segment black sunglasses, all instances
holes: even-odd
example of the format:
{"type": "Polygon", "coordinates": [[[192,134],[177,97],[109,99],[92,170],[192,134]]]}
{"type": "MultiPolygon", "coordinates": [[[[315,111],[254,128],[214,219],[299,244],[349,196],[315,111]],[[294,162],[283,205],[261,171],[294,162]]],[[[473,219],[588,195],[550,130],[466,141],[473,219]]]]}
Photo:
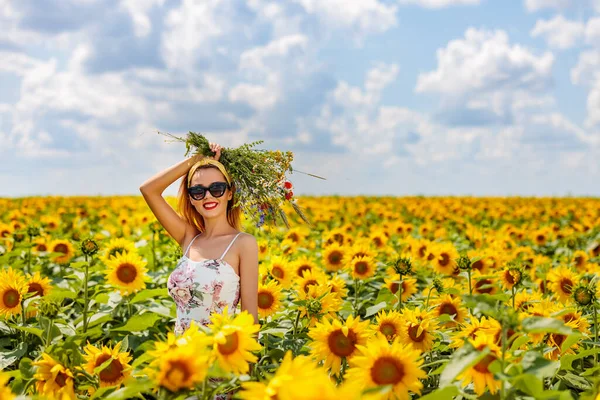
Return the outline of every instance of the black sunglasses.
{"type": "Polygon", "coordinates": [[[213,197],[217,198],[223,196],[225,192],[230,186],[225,182],[213,182],[207,187],[200,185],[193,186],[187,188],[188,194],[195,200],[200,200],[204,199],[207,189],[213,197]]]}

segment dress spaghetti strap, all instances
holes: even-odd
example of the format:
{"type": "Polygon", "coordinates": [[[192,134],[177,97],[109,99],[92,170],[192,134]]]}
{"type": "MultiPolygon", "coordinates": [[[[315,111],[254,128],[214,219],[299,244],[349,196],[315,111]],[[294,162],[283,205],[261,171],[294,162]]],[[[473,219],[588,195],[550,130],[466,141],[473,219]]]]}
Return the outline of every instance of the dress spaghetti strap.
{"type": "Polygon", "coordinates": [[[184,254],[184,256],[188,257],[187,256],[187,254],[194,240],[199,236],[201,235],[199,234],[197,235],[192,239],[188,245],[184,254]]]}
{"type": "Polygon", "coordinates": [[[222,260],[225,256],[237,238],[242,232],[239,232],[230,243],[228,247],[226,248],[224,252],[220,258],[222,260]]]}

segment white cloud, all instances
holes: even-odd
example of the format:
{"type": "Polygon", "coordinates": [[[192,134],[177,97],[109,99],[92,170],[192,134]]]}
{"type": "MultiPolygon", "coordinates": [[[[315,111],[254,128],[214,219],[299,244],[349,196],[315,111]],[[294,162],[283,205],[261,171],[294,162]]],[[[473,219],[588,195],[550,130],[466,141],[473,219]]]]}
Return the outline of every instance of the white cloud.
{"type": "Polygon", "coordinates": [[[273,79],[265,85],[261,85],[245,83],[238,84],[231,89],[229,93],[229,100],[233,102],[243,102],[248,104],[257,110],[265,110],[271,108],[277,101],[279,96],[278,83],[276,77],[273,77],[273,79]]]}
{"type": "Polygon", "coordinates": [[[587,26],[582,22],[572,21],[565,19],[562,15],[558,15],[549,20],[538,20],[530,33],[532,37],[536,37],[541,36],[546,40],[549,46],[561,49],[566,49],[574,46],[579,39],[583,36],[587,26]]]}
{"type": "Polygon", "coordinates": [[[416,87],[416,92],[435,92],[447,94],[458,94],[472,91],[493,90],[499,88],[508,88],[523,87],[533,89],[544,88],[548,84],[554,59],[553,55],[549,52],[537,56],[525,48],[519,45],[510,45],[507,33],[500,30],[493,32],[469,28],[465,34],[465,38],[450,41],[446,48],[438,49],[437,54],[438,66],[437,70],[419,75],[416,87]]]}
{"type": "Polygon", "coordinates": [[[590,50],[580,53],[577,65],[571,71],[571,81],[575,84],[588,88],[588,94],[586,107],[587,111],[586,126],[593,127],[600,125],[600,51],[596,50],[590,50]]]}
{"type": "Polygon", "coordinates": [[[379,33],[384,32],[396,25],[396,6],[389,6],[377,0],[330,0],[326,1],[318,0],[294,0],[303,6],[307,13],[311,14],[315,14],[326,22],[327,27],[336,29],[343,28],[355,29],[359,36],[372,33],[379,33]]]}
{"type": "MultiPolygon", "coordinates": [[[[568,7],[573,0],[525,0],[525,6],[528,11],[532,12],[547,8],[552,8],[559,9],[568,7]]],[[[576,1],[582,1],[578,0],[576,1]]]]}
{"type": "Polygon", "coordinates": [[[169,11],[165,19],[165,29],[162,35],[162,56],[164,61],[169,68],[182,70],[192,73],[197,57],[202,54],[210,54],[209,44],[210,40],[223,34],[231,28],[232,21],[227,18],[227,0],[208,0],[200,2],[193,0],[183,0],[180,7],[169,11]]]}
{"type": "Polygon", "coordinates": [[[596,17],[594,18],[590,18],[587,23],[585,29],[585,38],[587,43],[592,45],[596,47],[600,47],[600,17],[596,17]]]}
{"type": "Polygon", "coordinates": [[[273,68],[273,62],[278,62],[296,50],[301,54],[305,51],[308,45],[308,37],[300,34],[293,34],[275,39],[265,46],[259,46],[245,51],[241,54],[239,68],[243,70],[246,69],[254,69],[262,72],[269,71],[273,68]]]}
{"type": "Polygon", "coordinates": [[[129,12],[130,15],[134,24],[135,35],[138,37],[143,37],[148,35],[152,29],[152,25],[148,14],[151,9],[156,6],[162,6],[166,0],[121,0],[120,6],[129,12]]]}
{"type": "Polygon", "coordinates": [[[479,5],[481,2],[481,0],[399,0],[400,4],[413,4],[428,8],[436,9],[441,8],[460,5],[479,5]]]}

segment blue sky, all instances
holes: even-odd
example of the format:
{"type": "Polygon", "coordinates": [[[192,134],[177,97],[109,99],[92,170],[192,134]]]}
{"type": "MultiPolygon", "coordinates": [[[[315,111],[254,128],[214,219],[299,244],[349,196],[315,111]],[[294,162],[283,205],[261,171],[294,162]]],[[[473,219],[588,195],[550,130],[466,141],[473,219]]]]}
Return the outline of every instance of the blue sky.
{"type": "MultiPolygon", "coordinates": [[[[183,158],[183,145],[165,142],[158,130],[181,135],[192,129],[227,147],[262,138],[264,147],[295,151],[295,168],[327,177],[327,182],[293,173],[296,194],[447,195],[600,195],[600,0],[185,0],[60,0],[43,2],[0,0],[0,196],[55,195],[137,194],[140,183],[183,158]]],[[[175,183],[165,193],[176,194],[175,183]]]]}

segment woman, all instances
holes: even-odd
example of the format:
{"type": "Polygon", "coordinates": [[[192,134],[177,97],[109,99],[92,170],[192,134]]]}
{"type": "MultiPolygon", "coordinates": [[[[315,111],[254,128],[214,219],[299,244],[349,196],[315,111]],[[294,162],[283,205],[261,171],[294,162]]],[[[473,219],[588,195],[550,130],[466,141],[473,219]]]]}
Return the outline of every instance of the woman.
{"type": "Polygon", "coordinates": [[[241,210],[234,206],[235,187],[223,165],[218,162],[222,147],[211,142],[210,147],[215,157],[194,156],[184,160],[157,174],[142,184],[140,190],[149,207],[165,229],[181,246],[183,254],[168,279],[168,289],[177,306],[177,320],[175,326],[175,334],[180,335],[188,328],[192,320],[201,325],[209,325],[212,312],[221,313],[226,305],[231,315],[235,312],[237,305],[241,299],[241,309],[250,312],[258,324],[257,309],[258,277],[258,248],[256,240],[252,235],[240,232],[241,210]],[[178,195],[178,207],[181,215],[177,214],[162,196],[162,192],[177,179],[183,176],[178,195]]]}

